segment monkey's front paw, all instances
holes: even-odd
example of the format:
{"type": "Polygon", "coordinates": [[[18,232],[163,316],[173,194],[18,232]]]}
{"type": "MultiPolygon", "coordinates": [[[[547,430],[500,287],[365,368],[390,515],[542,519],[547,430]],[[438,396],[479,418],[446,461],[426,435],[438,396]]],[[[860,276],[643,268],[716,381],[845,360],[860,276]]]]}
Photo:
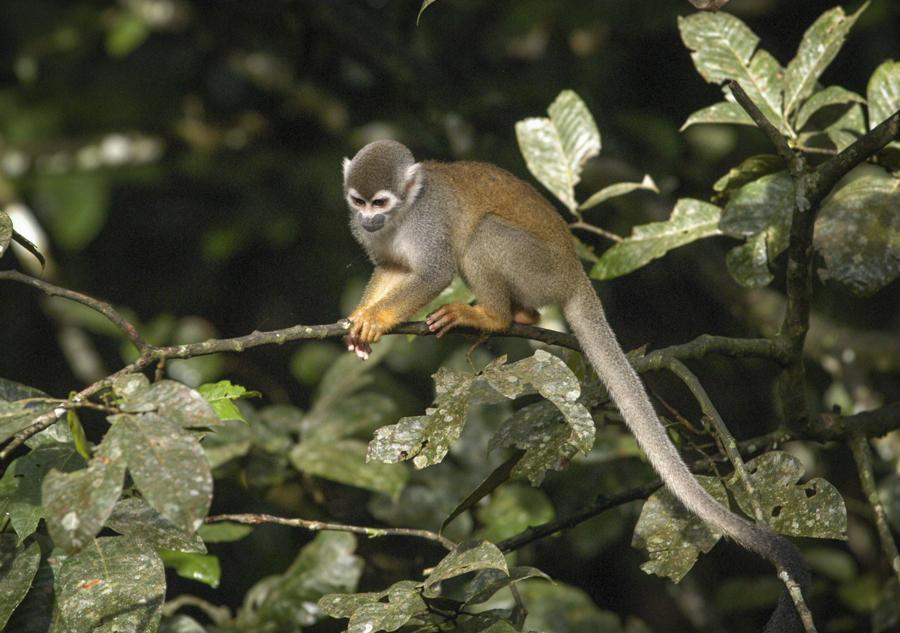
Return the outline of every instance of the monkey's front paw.
{"type": "Polygon", "coordinates": [[[355,353],[360,360],[367,360],[372,351],[371,345],[367,343],[363,343],[356,339],[354,339],[349,335],[344,338],[344,341],[347,346],[348,351],[355,353]]]}
{"type": "Polygon", "coordinates": [[[348,337],[354,343],[358,346],[361,345],[370,350],[369,345],[378,342],[382,335],[386,334],[395,323],[390,314],[383,310],[379,311],[367,310],[350,317],[352,323],[350,329],[348,337]]]}
{"type": "Polygon", "coordinates": [[[425,318],[430,331],[435,333],[438,339],[455,327],[467,324],[466,316],[471,309],[471,306],[460,303],[452,303],[443,305],[425,318]]]}

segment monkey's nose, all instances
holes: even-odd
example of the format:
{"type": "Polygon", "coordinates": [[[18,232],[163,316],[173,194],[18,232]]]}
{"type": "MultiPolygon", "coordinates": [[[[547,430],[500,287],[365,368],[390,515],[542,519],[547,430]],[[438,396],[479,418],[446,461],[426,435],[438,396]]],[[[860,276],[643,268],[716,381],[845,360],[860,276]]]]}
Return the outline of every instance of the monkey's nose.
{"type": "Polygon", "coordinates": [[[370,216],[365,216],[361,214],[359,220],[362,227],[369,232],[374,232],[382,228],[385,223],[385,216],[380,213],[370,216]]]}

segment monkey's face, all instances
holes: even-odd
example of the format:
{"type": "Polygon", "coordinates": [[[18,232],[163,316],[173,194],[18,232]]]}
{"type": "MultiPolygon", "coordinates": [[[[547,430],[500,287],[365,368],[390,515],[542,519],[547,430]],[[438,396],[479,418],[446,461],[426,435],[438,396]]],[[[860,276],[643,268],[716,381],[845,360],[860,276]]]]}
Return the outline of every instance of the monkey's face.
{"type": "Polygon", "coordinates": [[[347,201],[361,227],[369,232],[375,232],[384,227],[391,217],[391,213],[396,210],[400,201],[396,195],[388,190],[379,190],[369,197],[362,195],[357,189],[350,187],[347,192],[347,201]]]}

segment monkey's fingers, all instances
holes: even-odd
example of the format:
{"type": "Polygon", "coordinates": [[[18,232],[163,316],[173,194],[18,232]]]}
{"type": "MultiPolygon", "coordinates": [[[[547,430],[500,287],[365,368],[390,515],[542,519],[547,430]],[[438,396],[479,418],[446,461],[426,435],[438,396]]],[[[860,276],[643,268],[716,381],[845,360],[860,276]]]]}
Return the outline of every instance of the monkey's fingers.
{"type": "Polygon", "coordinates": [[[458,316],[455,311],[446,306],[439,308],[425,319],[430,331],[434,332],[439,339],[446,333],[453,329],[458,323],[458,316]]]}
{"type": "Polygon", "coordinates": [[[343,338],[348,350],[353,353],[362,360],[367,360],[372,351],[370,345],[359,341],[348,336],[343,338]]]}

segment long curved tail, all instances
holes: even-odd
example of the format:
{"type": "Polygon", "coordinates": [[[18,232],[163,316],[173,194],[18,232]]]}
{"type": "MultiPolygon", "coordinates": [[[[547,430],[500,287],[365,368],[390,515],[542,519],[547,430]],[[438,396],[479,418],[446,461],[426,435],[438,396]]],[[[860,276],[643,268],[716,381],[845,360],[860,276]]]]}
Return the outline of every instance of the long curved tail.
{"type": "MultiPolygon", "coordinates": [[[[772,563],[779,572],[785,571],[806,591],[810,579],[801,554],[791,542],[763,526],[756,525],[738,516],[716,501],[698,482],[685,464],[654,411],[643,384],[628,361],[607,321],[600,300],[586,276],[578,290],[562,308],[589,361],[606,387],[628,426],[650,462],[670,491],[691,511],[719,531],[772,563]]],[[[803,630],[790,596],[784,595],[765,628],[766,633],[785,633],[803,630]]]]}

